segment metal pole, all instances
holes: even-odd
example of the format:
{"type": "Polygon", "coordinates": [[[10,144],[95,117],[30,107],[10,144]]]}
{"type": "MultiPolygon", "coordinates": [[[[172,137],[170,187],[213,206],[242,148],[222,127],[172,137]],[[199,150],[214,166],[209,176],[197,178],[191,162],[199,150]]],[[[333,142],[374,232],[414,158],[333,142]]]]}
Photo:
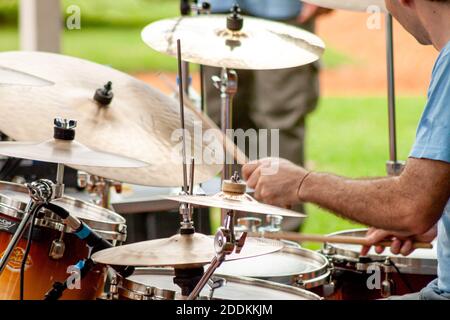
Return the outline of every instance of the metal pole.
{"type": "Polygon", "coordinates": [[[397,161],[396,129],[395,98],[395,90],[394,67],[393,40],[393,32],[392,17],[389,13],[386,16],[386,47],[387,51],[386,55],[387,61],[387,71],[388,93],[388,105],[389,127],[389,160],[395,162],[397,161]]]}
{"type": "Polygon", "coordinates": [[[403,162],[398,161],[397,156],[396,121],[396,111],[395,88],[394,67],[393,32],[393,21],[392,16],[388,13],[386,16],[386,51],[388,95],[388,115],[389,137],[389,160],[386,165],[388,175],[399,175],[402,171],[404,166],[403,162]]]}

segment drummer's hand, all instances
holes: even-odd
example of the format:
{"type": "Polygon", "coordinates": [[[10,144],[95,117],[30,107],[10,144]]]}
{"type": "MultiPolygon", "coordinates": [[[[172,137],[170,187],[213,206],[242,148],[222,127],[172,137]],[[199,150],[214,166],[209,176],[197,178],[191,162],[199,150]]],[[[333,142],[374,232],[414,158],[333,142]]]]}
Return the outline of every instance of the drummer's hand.
{"type": "Polygon", "coordinates": [[[300,201],[297,193],[299,185],[308,171],[300,167],[285,159],[273,158],[266,158],[259,160],[250,162],[242,167],[243,178],[247,181],[247,185],[255,190],[254,197],[259,200],[266,203],[283,207],[287,207],[299,203],[300,201]]]}
{"type": "Polygon", "coordinates": [[[307,23],[308,22],[312,19],[317,17],[323,14],[327,14],[333,10],[321,7],[311,4],[307,3],[303,3],[301,11],[298,17],[297,16],[297,21],[301,24],[307,23]]]}
{"type": "MultiPolygon", "coordinates": [[[[434,240],[437,235],[437,227],[435,226],[423,234],[407,237],[396,235],[391,232],[379,229],[373,228],[369,229],[366,235],[366,239],[373,245],[387,239],[393,241],[391,245],[390,249],[393,254],[401,254],[405,256],[409,255],[415,250],[412,245],[413,241],[417,241],[430,243],[434,240]]],[[[370,246],[364,246],[361,251],[361,255],[367,255],[370,249],[370,246]]],[[[376,253],[380,254],[386,249],[382,246],[375,246],[376,253]]]]}

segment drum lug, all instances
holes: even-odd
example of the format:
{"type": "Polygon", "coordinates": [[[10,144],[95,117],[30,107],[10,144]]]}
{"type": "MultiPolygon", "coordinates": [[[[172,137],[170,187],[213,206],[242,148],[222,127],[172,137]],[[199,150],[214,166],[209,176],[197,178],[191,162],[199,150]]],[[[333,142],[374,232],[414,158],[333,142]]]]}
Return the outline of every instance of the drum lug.
{"type": "Polygon", "coordinates": [[[59,260],[60,259],[64,256],[65,248],[65,244],[63,240],[64,232],[61,232],[61,235],[59,239],[57,239],[53,240],[49,251],[49,257],[55,260],[59,260]]]}
{"type": "Polygon", "coordinates": [[[389,258],[386,258],[386,259],[382,266],[385,275],[385,279],[382,281],[381,286],[381,296],[384,298],[390,297],[392,295],[394,287],[394,283],[390,278],[390,273],[393,271],[392,264],[389,258]]]}

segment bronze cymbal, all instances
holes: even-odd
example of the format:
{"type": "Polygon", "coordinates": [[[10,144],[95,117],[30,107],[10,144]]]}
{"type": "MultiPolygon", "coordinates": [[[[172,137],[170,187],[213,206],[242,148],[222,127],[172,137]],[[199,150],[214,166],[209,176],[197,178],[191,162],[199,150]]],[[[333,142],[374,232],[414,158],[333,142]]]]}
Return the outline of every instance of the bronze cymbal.
{"type": "MultiPolygon", "coordinates": [[[[77,141],[93,149],[133,158],[148,163],[148,167],[136,168],[98,168],[78,166],[73,167],[95,175],[127,183],[154,186],[182,186],[182,167],[180,158],[173,158],[173,154],[179,155],[180,141],[173,134],[180,126],[178,102],[143,82],[111,68],[73,57],[41,52],[1,52],[0,61],[9,67],[47,79],[55,83],[53,86],[28,88],[24,90],[14,87],[0,88],[0,130],[13,139],[20,141],[44,141],[51,136],[53,128],[48,125],[56,116],[79,121],[76,136],[77,141]],[[108,81],[112,81],[113,100],[105,107],[93,99],[96,90],[103,87],[108,81]]],[[[211,127],[187,107],[185,113],[186,128],[192,137],[189,152],[196,159],[195,183],[206,181],[216,175],[223,167],[219,164],[209,164],[202,160],[203,153],[212,152],[208,144],[201,139],[194,139],[194,124],[199,125],[204,131],[211,127]]]]}
{"type": "Polygon", "coordinates": [[[42,86],[53,85],[53,83],[44,79],[37,77],[27,73],[15,70],[2,66],[0,66],[0,86],[42,86]]]}
{"type": "Polygon", "coordinates": [[[371,8],[378,8],[382,12],[387,12],[385,4],[385,0],[301,0],[307,3],[314,4],[318,6],[333,9],[339,9],[351,11],[358,11],[365,12],[370,11],[371,8]]]}
{"type": "Polygon", "coordinates": [[[144,42],[156,51],[176,56],[176,42],[179,38],[183,44],[182,59],[186,61],[211,66],[239,69],[254,69],[261,70],[286,68],[304,65],[318,60],[324,51],[325,46],[322,40],[314,34],[296,27],[277,22],[248,17],[244,17],[243,29],[234,33],[228,30],[226,24],[227,15],[214,15],[212,16],[184,17],[161,20],[153,23],[144,28],[141,35],[144,42]]]}
{"type": "Polygon", "coordinates": [[[136,160],[126,157],[93,150],[76,141],[71,141],[51,139],[40,143],[18,142],[0,142],[0,154],[11,157],[63,164],[77,166],[101,167],[114,168],[138,168],[148,166],[145,162],[136,160]]]}
{"type": "MultiPolygon", "coordinates": [[[[187,268],[209,264],[215,255],[214,242],[214,237],[198,233],[187,235],[182,235],[178,234],[168,238],[145,241],[106,249],[93,254],[92,259],[97,263],[112,265],[146,266],[163,267],[170,266],[180,268],[187,268]]],[[[227,256],[225,261],[253,257],[271,253],[281,250],[284,244],[278,241],[260,238],[247,238],[240,254],[232,254],[227,256]]]]}
{"type": "Polygon", "coordinates": [[[168,196],[164,196],[164,198],[181,203],[187,203],[204,207],[212,207],[230,210],[268,215],[279,215],[289,217],[303,218],[306,215],[294,211],[262,203],[259,202],[247,194],[229,196],[229,194],[222,192],[212,196],[192,196],[188,195],[168,196]]]}

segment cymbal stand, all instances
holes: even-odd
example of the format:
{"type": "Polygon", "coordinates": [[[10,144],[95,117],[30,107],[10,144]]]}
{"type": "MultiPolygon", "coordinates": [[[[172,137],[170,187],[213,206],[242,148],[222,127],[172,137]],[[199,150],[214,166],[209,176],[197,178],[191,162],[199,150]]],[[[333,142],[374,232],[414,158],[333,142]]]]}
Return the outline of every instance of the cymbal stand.
{"type": "MultiPolygon", "coordinates": [[[[210,3],[206,1],[202,1],[200,4],[195,1],[191,4],[191,0],[180,0],[180,14],[183,16],[190,16],[193,11],[197,16],[204,14],[209,14],[211,11],[211,7],[210,3]]],[[[190,75],[189,62],[183,60],[182,64],[183,72],[183,89],[186,95],[190,98],[195,98],[190,95],[191,79],[190,75]]],[[[200,93],[200,109],[204,111],[204,86],[203,67],[204,66],[200,65],[200,86],[201,84],[200,93]]]]}
{"type": "Polygon", "coordinates": [[[399,175],[402,171],[404,167],[404,162],[398,161],[397,156],[396,122],[396,112],[395,89],[394,66],[393,39],[393,26],[391,14],[387,13],[386,16],[386,48],[387,70],[388,96],[388,114],[389,136],[389,161],[387,161],[386,166],[388,175],[399,175]]]}
{"type": "MultiPolygon", "coordinates": [[[[192,300],[196,299],[204,287],[210,282],[212,276],[217,268],[219,268],[223,261],[225,261],[227,255],[234,253],[239,254],[244,246],[247,235],[247,232],[242,232],[238,240],[236,237],[234,228],[235,212],[232,210],[226,210],[226,217],[223,223],[223,226],[218,229],[215,235],[214,243],[216,254],[209,266],[195,287],[189,295],[187,300],[192,300]]],[[[239,177],[236,172],[231,178],[228,184],[233,183],[239,184],[239,177]]]]}
{"type": "MultiPolygon", "coordinates": [[[[231,69],[223,68],[220,76],[213,76],[212,79],[215,87],[220,91],[221,105],[221,129],[224,135],[226,135],[228,129],[232,129],[233,101],[234,96],[237,92],[238,86],[238,76],[236,71],[231,69]]],[[[227,159],[225,145],[224,148],[224,154],[223,162],[224,160],[224,165],[222,173],[222,181],[230,178],[233,171],[232,164],[227,163],[227,159]]]]}
{"type": "Polygon", "coordinates": [[[188,295],[188,300],[195,300],[203,289],[208,283],[217,268],[219,268],[223,261],[225,261],[226,257],[234,252],[238,254],[242,249],[246,240],[247,232],[242,233],[242,234],[238,240],[235,239],[234,230],[234,211],[229,210],[223,226],[219,228],[215,235],[214,242],[216,253],[216,255],[211,262],[208,268],[192,292],[188,295]]]}
{"type": "MultiPolygon", "coordinates": [[[[181,43],[178,38],[177,43],[178,76],[179,80],[178,86],[179,90],[180,114],[180,118],[182,133],[182,147],[183,185],[181,193],[183,195],[193,194],[194,174],[194,158],[191,159],[190,176],[190,184],[188,188],[186,149],[185,123],[184,110],[184,101],[183,78],[184,70],[182,66],[181,49],[181,43]]],[[[193,209],[191,205],[186,203],[181,203],[180,206],[179,211],[182,218],[180,233],[183,234],[191,234],[195,232],[193,225],[192,217],[193,209]]]]}
{"type": "Polygon", "coordinates": [[[3,255],[0,261],[0,276],[3,271],[14,249],[23,235],[24,232],[30,222],[32,217],[39,212],[43,205],[47,204],[51,199],[55,199],[55,192],[56,188],[52,187],[53,183],[48,180],[42,179],[25,185],[28,189],[31,200],[29,201],[25,210],[25,214],[16,230],[3,255]]]}

